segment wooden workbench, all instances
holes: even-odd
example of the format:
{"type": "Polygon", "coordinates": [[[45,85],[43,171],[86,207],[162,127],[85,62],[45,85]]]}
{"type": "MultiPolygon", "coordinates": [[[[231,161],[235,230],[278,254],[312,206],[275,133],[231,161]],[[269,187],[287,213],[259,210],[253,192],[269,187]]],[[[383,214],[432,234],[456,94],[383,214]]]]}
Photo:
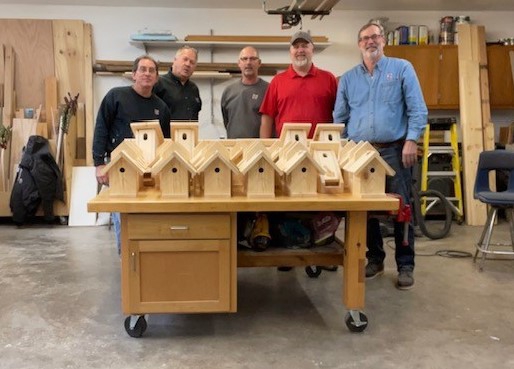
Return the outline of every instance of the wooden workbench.
{"type": "Polygon", "coordinates": [[[131,315],[125,322],[125,327],[131,336],[140,336],[146,328],[143,314],[157,313],[237,312],[237,267],[335,265],[343,265],[343,303],[349,311],[347,324],[351,331],[363,331],[368,323],[363,311],[365,298],[366,235],[367,212],[394,210],[398,209],[398,200],[387,195],[364,199],[356,198],[347,193],[335,194],[320,194],[308,197],[291,197],[279,196],[269,199],[250,199],[243,196],[219,199],[205,198],[161,199],[157,190],[149,189],[139,193],[137,198],[110,198],[107,190],[88,202],[88,212],[121,212],[122,269],[121,284],[123,313],[131,315]],[[279,212],[283,211],[346,211],[345,239],[343,248],[315,248],[298,250],[284,249],[274,249],[263,252],[237,252],[237,212],[279,212]]]}

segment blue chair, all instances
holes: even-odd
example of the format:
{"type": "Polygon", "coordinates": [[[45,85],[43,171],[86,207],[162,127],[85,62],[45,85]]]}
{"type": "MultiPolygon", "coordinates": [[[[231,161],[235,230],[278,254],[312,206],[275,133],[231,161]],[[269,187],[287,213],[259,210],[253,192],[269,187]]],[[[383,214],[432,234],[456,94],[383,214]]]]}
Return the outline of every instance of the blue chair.
{"type": "Polygon", "coordinates": [[[474,263],[480,251],[482,254],[478,269],[483,270],[483,263],[487,254],[514,255],[514,156],[514,152],[503,150],[493,150],[480,153],[476,179],[474,189],[474,198],[488,205],[489,209],[486,224],[477,245],[477,249],[474,258],[474,263]],[[499,243],[491,244],[491,240],[499,209],[505,209],[509,219],[511,244],[499,243]],[[505,191],[493,191],[490,186],[489,181],[489,173],[492,171],[502,171],[508,175],[507,188],[505,191]],[[512,250],[506,250],[504,246],[511,246],[512,250]]]}

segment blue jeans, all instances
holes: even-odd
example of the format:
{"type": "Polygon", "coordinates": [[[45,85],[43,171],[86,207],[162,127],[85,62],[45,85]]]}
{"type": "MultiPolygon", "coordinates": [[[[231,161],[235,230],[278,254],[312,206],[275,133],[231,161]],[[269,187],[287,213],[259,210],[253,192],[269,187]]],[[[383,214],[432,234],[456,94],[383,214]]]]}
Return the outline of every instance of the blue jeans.
{"type": "Polygon", "coordinates": [[[118,254],[119,256],[121,253],[121,222],[120,213],[118,212],[112,212],[111,215],[112,216],[113,228],[115,233],[116,243],[118,254]]]}
{"type": "MultiPolygon", "coordinates": [[[[396,173],[394,177],[386,176],[386,193],[394,193],[403,197],[404,204],[410,204],[410,200],[412,177],[412,173],[410,168],[404,168],[402,161],[402,151],[403,145],[399,144],[391,147],[377,149],[384,160],[394,169],[396,173]]],[[[394,223],[395,253],[395,258],[398,271],[402,270],[413,270],[415,265],[414,260],[415,253],[414,248],[414,233],[413,226],[411,221],[408,227],[408,244],[403,246],[404,230],[404,223],[395,222],[394,223]]],[[[380,229],[378,218],[369,218],[367,226],[367,258],[369,263],[383,263],[386,255],[383,246],[383,241],[380,229]]]]}

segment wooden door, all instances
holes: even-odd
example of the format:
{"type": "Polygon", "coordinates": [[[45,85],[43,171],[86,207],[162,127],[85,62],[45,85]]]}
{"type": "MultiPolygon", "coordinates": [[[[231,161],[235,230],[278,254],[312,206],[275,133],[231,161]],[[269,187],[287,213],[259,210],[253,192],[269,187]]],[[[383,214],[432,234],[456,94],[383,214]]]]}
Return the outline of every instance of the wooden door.
{"type": "Polygon", "coordinates": [[[417,46],[407,45],[405,46],[388,46],[385,50],[385,54],[388,56],[402,58],[411,62],[415,70],[422,89],[425,102],[429,108],[437,108],[439,96],[438,91],[439,57],[439,49],[438,45],[421,45],[417,46]]]}
{"type": "Polygon", "coordinates": [[[440,45],[440,62],[438,80],[438,91],[439,95],[438,104],[438,108],[445,109],[459,109],[459,80],[458,57],[458,49],[456,45],[440,45]]]}
{"type": "Polygon", "coordinates": [[[493,108],[514,108],[514,85],[509,52],[514,50],[514,46],[494,45],[489,45],[487,48],[488,71],[490,98],[490,106],[493,108]]]}

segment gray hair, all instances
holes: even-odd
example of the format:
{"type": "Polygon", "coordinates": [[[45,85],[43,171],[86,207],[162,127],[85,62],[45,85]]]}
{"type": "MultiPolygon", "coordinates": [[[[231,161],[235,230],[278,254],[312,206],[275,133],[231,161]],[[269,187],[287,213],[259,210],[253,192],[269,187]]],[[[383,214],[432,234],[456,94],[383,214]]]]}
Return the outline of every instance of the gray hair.
{"type": "Polygon", "coordinates": [[[361,32],[368,28],[372,26],[375,26],[379,28],[381,37],[382,36],[385,36],[385,32],[383,26],[380,24],[376,22],[368,22],[359,29],[358,34],[358,39],[359,41],[361,32]]]}
{"type": "Polygon", "coordinates": [[[198,50],[190,46],[186,45],[185,45],[181,47],[176,51],[175,57],[178,57],[183,53],[188,50],[191,50],[195,55],[196,60],[198,60],[198,50]]]}

